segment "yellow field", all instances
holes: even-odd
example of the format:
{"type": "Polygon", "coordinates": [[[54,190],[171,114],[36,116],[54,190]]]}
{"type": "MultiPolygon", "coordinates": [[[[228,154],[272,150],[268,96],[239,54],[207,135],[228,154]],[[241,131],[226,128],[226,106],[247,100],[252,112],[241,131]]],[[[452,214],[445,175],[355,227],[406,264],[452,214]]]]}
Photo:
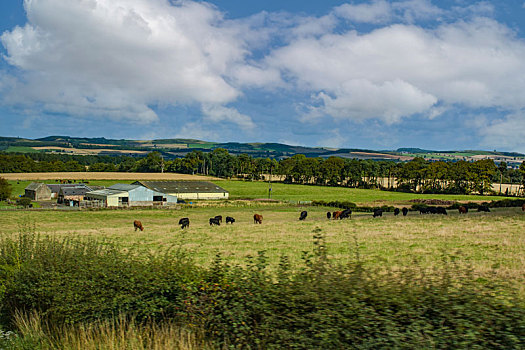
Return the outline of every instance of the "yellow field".
{"type": "Polygon", "coordinates": [[[208,176],[168,173],[139,173],[117,172],[54,172],[52,173],[0,173],[0,177],[10,181],[25,180],[106,180],[172,180],[198,180],[202,181],[219,180],[218,178],[208,176]]]}

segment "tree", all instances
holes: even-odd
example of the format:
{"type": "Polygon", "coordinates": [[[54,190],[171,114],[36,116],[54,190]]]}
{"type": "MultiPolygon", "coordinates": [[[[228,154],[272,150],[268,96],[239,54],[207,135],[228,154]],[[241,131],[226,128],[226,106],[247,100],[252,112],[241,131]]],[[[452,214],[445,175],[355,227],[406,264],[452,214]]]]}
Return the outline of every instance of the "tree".
{"type": "Polygon", "coordinates": [[[12,192],[12,188],[11,186],[6,179],[0,177],[0,200],[5,200],[10,198],[12,192]]]}
{"type": "Polygon", "coordinates": [[[23,206],[25,208],[29,207],[31,204],[31,199],[26,197],[22,197],[17,200],[17,204],[23,206]]]}

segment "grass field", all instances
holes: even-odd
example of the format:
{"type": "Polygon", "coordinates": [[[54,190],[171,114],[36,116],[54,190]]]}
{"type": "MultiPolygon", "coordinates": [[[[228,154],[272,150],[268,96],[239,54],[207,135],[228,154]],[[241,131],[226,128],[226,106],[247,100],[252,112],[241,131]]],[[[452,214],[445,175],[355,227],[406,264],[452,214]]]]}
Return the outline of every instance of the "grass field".
{"type": "Polygon", "coordinates": [[[331,221],[326,219],[326,208],[277,204],[260,206],[192,207],[174,210],[32,211],[3,211],[0,220],[1,234],[12,235],[28,226],[37,233],[62,237],[90,238],[115,243],[125,249],[145,250],[155,254],[164,249],[181,246],[190,251],[199,264],[209,264],[219,251],[228,262],[241,264],[245,263],[247,254],[254,256],[263,249],[275,267],[281,255],[287,255],[294,264],[299,263],[303,251],[311,251],[314,232],[319,231],[325,236],[330,256],[340,262],[348,262],[355,258],[357,253],[364,262],[376,266],[387,265],[402,268],[417,262],[429,269],[437,265],[445,255],[454,255],[461,266],[471,266],[475,274],[481,278],[495,278],[510,281],[519,288],[521,295],[525,295],[525,215],[518,208],[504,209],[494,209],[492,213],[470,213],[464,217],[452,211],[448,216],[420,215],[412,212],[406,217],[395,217],[388,212],[383,218],[373,219],[371,214],[355,213],[351,220],[331,221]],[[209,226],[208,219],[216,215],[231,216],[237,219],[234,225],[209,226]],[[190,217],[191,227],[183,232],[177,224],[180,217],[190,217]],[[263,225],[253,225],[253,215],[256,211],[264,216],[263,225]],[[133,230],[134,219],[140,219],[146,229],[142,232],[133,230]],[[304,222],[298,222],[299,211],[308,209],[308,219],[304,222]]]}
{"type": "MultiPolygon", "coordinates": [[[[272,183],[272,199],[291,201],[297,202],[304,201],[320,200],[329,201],[348,201],[363,205],[379,206],[385,204],[395,204],[404,205],[409,204],[409,200],[414,199],[438,199],[454,201],[487,201],[504,199],[506,197],[490,196],[456,195],[420,194],[397,192],[363,189],[320,186],[294,185],[279,183],[272,183]]],[[[230,198],[268,198],[268,190],[269,186],[267,182],[231,181],[219,181],[214,182],[230,192],[230,198]]]]}

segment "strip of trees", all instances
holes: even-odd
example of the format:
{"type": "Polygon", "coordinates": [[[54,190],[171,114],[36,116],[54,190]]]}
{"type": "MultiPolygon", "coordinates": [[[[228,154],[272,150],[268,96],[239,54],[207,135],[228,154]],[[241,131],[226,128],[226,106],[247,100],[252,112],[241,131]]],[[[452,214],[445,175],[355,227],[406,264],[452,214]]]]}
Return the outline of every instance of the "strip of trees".
{"type": "Polygon", "coordinates": [[[418,157],[408,162],[362,160],[336,157],[322,158],[310,158],[300,154],[281,160],[266,158],[254,158],[247,154],[233,155],[224,149],[219,148],[210,152],[194,151],[187,153],[184,157],[167,160],[158,152],[151,152],[146,157],[138,158],[120,156],[76,156],[45,154],[0,154],[0,173],[27,172],[61,172],[66,171],[77,172],[81,171],[106,172],[167,172],[209,175],[224,178],[241,178],[249,180],[267,180],[270,173],[286,183],[309,184],[358,188],[380,188],[390,190],[435,193],[468,194],[473,193],[487,194],[491,191],[493,183],[510,183],[525,186],[525,162],[521,164],[520,169],[508,169],[504,161],[497,166],[493,160],[487,159],[470,162],[463,161],[451,162],[438,161],[434,163],[418,157]]]}

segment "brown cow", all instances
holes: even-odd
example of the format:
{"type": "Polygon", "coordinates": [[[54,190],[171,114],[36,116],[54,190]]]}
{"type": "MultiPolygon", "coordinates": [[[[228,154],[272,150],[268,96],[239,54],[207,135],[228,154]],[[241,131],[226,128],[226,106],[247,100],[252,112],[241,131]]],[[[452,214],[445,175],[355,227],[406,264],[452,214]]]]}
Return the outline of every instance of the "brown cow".
{"type": "Polygon", "coordinates": [[[254,224],[262,224],[262,222],[263,216],[259,214],[254,214],[254,224]]]}
{"type": "Polygon", "coordinates": [[[525,211],[525,204],[523,204],[522,207],[522,211],[525,211]]]}
{"type": "Polygon", "coordinates": [[[339,218],[342,213],[342,211],[335,211],[332,216],[334,220],[340,219],[339,218]]]}
{"type": "Polygon", "coordinates": [[[133,224],[134,224],[135,232],[138,228],[139,229],[142,231],[144,230],[144,228],[142,224],[139,220],[135,220],[133,224]]]}
{"type": "Polygon", "coordinates": [[[463,206],[460,206],[458,209],[459,213],[462,214],[467,214],[468,212],[468,208],[463,206]]]}

